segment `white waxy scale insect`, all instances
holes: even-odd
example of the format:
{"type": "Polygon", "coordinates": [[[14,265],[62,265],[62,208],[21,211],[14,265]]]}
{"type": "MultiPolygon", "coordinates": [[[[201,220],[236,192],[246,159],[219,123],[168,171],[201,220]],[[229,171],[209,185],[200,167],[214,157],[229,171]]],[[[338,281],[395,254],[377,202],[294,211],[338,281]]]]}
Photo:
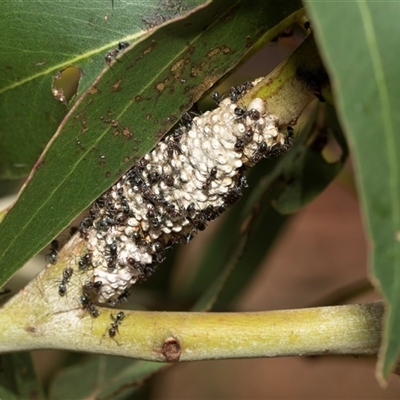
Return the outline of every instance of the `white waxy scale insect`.
{"type": "Polygon", "coordinates": [[[101,303],[108,302],[114,305],[134,283],[147,279],[164,258],[167,250],[176,243],[187,243],[198,230],[203,230],[208,222],[216,218],[240,197],[244,170],[263,158],[275,153],[282,153],[290,147],[290,140],[285,133],[279,132],[277,119],[265,112],[264,100],[257,98],[253,99],[242,117],[233,112],[239,106],[226,97],[216,109],[194,117],[191,123],[179,128],[181,134],[169,135],[131,169],[110,189],[101,197],[107,201],[95,203],[99,211],[92,224],[81,234],[87,242],[87,251],[92,254],[93,282],[101,281],[102,285],[96,292],[95,301],[101,303]],[[259,118],[250,117],[250,110],[258,110],[259,118]]]}

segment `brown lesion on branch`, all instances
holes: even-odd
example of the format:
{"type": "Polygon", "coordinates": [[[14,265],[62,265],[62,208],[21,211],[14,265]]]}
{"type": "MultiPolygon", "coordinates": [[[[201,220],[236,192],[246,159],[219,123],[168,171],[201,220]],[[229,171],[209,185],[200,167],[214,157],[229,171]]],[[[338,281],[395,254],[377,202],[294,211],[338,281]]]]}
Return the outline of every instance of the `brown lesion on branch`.
{"type": "Polygon", "coordinates": [[[181,352],[181,346],[179,340],[174,337],[168,337],[164,342],[162,346],[161,351],[157,349],[157,353],[161,354],[164,358],[164,361],[169,362],[176,362],[180,360],[181,352]]]}

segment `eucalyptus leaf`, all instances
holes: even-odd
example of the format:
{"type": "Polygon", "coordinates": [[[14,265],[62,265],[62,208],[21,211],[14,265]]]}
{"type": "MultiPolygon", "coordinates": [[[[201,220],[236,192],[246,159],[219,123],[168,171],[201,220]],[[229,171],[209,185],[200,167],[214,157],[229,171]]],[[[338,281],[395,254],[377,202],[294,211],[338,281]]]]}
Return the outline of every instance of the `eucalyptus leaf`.
{"type": "Polygon", "coordinates": [[[357,2],[335,3],[306,1],[317,40],[328,71],[332,79],[335,98],[341,123],[348,137],[355,163],[359,192],[370,243],[370,265],[373,279],[387,301],[387,309],[385,327],[379,365],[379,373],[386,379],[400,354],[400,337],[399,333],[400,319],[399,295],[400,279],[400,137],[397,131],[400,121],[399,106],[400,80],[398,74],[398,62],[396,50],[400,27],[397,21],[400,14],[399,3],[387,3],[383,8],[381,3],[362,1],[357,2]]]}
{"type": "Polygon", "coordinates": [[[285,17],[289,18],[300,6],[297,0],[284,5],[275,5],[275,13],[267,14],[262,0],[250,2],[238,1],[229,3],[215,2],[199,10],[188,17],[162,27],[135,45],[125,50],[110,68],[106,68],[93,85],[78,101],[64,120],[30,175],[16,203],[6,215],[0,225],[0,284],[5,283],[16,270],[48,243],[96,198],[116,181],[125,171],[154,146],[157,142],[178,120],[183,112],[189,108],[222,76],[232,68],[248,53],[252,43],[263,37],[273,36],[272,28],[285,17]]]}
{"type": "Polygon", "coordinates": [[[73,366],[61,371],[52,382],[49,391],[49,399],[53,400],[74,399],[78,400],[90,398],[103,399],[123,399],[135,392],[147,378],[165,365],[160,363],[140,361],[121,357],[103,356],[95,356],[84,362],[73,366]],[[74,382],[73,386],[70,382],[74,382]]]}
{"type": "MultiPolygon", "coordinates": [[[[0,176],[10,178],[22,177],[28,174],[69,109],[64,103],[57,101],[52,92],[52,84],[55,77],[66,68],[72,66],[79,68],[81,76],[75,99],[87,90],[102,70],[107,66],[104,59],[106,53],[116,47],[120,40],[134,42],[148,35],[148,28],[184,14],[205,2],[200,0],[187,0],[183,2],[171,2],[169,7],[163,7],[162,1],[146,1],[138,2],[133,0],[117,1],[107,0],[39,1],[23,0],[2,2],[2,11],[0,17],[0,27],[2,34],[0,46],[2,73],[0,77],[0,110],[2,122],[0,126],[0,176]]],[[[71,100],[69,107],[75,102],[71,100]]]]}

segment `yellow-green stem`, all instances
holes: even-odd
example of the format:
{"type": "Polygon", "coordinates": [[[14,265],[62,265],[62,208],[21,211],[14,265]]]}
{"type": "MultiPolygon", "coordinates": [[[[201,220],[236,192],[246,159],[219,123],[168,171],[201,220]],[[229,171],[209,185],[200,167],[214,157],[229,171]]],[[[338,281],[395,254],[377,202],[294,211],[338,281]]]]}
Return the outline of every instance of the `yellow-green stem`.
{"type": "Polygon", "coordinates": [[[324,82],[324,86],[320,88],[331,101],[330,90],[326,83],[327,76],[321,60],[319,56],[312,34],[303,43],[291,56],[280,64],[267,76],[259,81],[256,86],[249,91],[241,100],[246,107],[251,100],[257,97],[261,98],[265,101],[267,111],[272,114],[278,117],[279,123],[282,127],[288,125],[295,125],[299,117],[307,105],[316,98],[315,95],[316,90],[314,86],[318,83],[324,82]]]}
{"type": "Polygon", "coordinates": [[[0,324],[7,329],[0,330],[0,352],[50,348],[64,349],[117,355],[146,360],[161,361],[187,361],[213,359],[342,354],[372,355],[377,353],[380,343],[381,325],[383,306],[381,302],[369,304],[277,311],[238,313],[136,312],[126,312],[115,338],[109,338],[108,331],[111,322],[110,313],[116,314],[115,310],[103,309],[99,318],[93,319],[77,307],[68,311],[44,314],[40,318],[21,311],[20,306],[30,306],[23,301],[5,306],[0,315],[0,324]]]}

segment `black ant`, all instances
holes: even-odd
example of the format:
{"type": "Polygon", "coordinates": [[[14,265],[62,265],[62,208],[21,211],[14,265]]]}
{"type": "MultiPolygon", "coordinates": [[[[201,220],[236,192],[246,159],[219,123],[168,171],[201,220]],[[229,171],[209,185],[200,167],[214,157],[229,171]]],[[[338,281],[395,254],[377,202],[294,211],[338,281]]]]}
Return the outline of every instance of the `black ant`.
{"type": "Polygon", "coordinates": [[[155,184],[159,182],[161,178],[160,174],[156,171],[153,171],[148,174],[148,180],[151,185],[155,184]]]}
{"type": "Polygon", "coordinates": [[[125,223],[128,218],[128,215],[122,212],[120,213],[116,216],[115,221],[117,224],[121,224],[125,223]]]}
{"type": "Polygon", "coordinates": [[[258,110],[254,109],[250,109],[247,113],[247,116],[251,119],[255,121],[259,120],[260,118],[260,112],[258,110]]]}
{"type": "Polygon", "coordinates": [[[235,202],[239,200],[242,194],[241,189],[237,187],[233,187],[235,188],[230,189],[223,197],[225,204],[229,206],[229,205],[233,205],[235,202]]]}
{"type": "Polygon", "coordinates": [[[195,215],[196,207],[195,203],[192,202],[187,206],[186,211],[189,217],[193,217],[195,215]]]}
{"type": "Polygon", "coordinates": [[[133,167],[132,169],[128,171],[127,175],[127,179],[131,186],[133,187],[135,186],[140,187],[145,183],[144,179],[142,175],[141,168],[137,167],[133,167]]]}
{"type": "Polygon", "coordinates": [[[292,145],[293,144],[294,130],[291,126],[287,126],[287,134],[285,140],[285,150],[288,150],[292,145]]]}
{"type": "Polygon", "coordinates": [[[153,245],[152,246],[152,252],[153,254],[163,252],[161,251],[167,250],[164,247],[163,243],[159,241],[155,241],[153,245]]]}
{"type": "Polygon", "coordinates": [[[127,215],[130,215],[130,209],[128,201],[125,196],[122,196],[120,200],[121,202],[121,208],[123,213],[127,215]]]}
{"type": "Polygon", "coordinates": [[[112,243],[108,245],[109,253],[112,256],[117,256],[118,252],[118,245],[116,241],[113,241],[112,243]]]}
{"type": "Polygon", "coordinates": [[[239,175],[237,178],[236,182],[238,187],[246,187],[244,188],[248,187],[248,185],[247,180],[245,175],[239,175]]]}
{"type": "Polygon", "coordinates": [[[236,107],[234,110],[235,115],[237,115],[239,117],[244,117],[246,114],[246,110],[240,107],[236,107]]]}
{"type": "Polygon", "coordinates": [[[172,246],[178,244],[183,243],[183,239],[181,235],[176,234],[172,234],[169,239],[167,243],[168,246],[172,246]]]}
{"type": "Polygon", "coordinates": [[[319,69],[313,72],[308,71],[303,69],[299,67],[296,70],[296,77],[305,84],[307,88],[321,103],[326,101],[321,92],[321,91],[325,84],[330,82],[325,70],[319,69]]]}
{"type": "Polygon", "coordinates": [[[232,86],[234,87],[231,87],[230,92],[230,98],[232,103],[236,103],[239,97],[239,94],[236,88],[236,87],[232,86]]]}
{"type": "Polygon", "coordinates": [[[108,195],[105,193],[99,197],[95,202],[96,206],[100,208],[104,208],[108,199],[108,195]]]}
{"type": "Polygon", "coordinates": [[[212,100],[217,104],[215,105],[219,105],[219,104],[222,100],[222,98],[218,91],[214,91],[216,92],[213,92],[211,96],[212,100]]]}
{"type": "Polygon", "coordinates": [[[91,253],[85,253],[87,254],[83,255],[78,263],[79,270],[82,271],[87,270],[89,267],[91,263],[92,257],[91,253]]]}
{"type": "Polygon", "coordinates": [[[261,158],[266,157],[266,155],[268,148],[266,142],[265,143],[264,141],[260,143],[257,149],[253,154],[251,158],[251,162],[255,163],[259,161],[261,158]]]}
{"type": "Polygon", "coordinates": [[[80,233],[82,239],[84,239],[86,238],[88,234],[88,230],[93,226],[93,221],[95,220],[91,217],[86,217],[80,224],[78,229],[80,233]]]}
{"type": "Polygon", "coordinates": [[[132,240],[136,243],[137,243],[141,240],[141,236],[139,232],[137,231],[133,231],[131,235],[132,240]]]}
{"type": "Polygon", "coordinates": [[[211,221],[218,217],[218,215],[219,215],[217,210],[215,210],[213,206],[209,205],[209,207],[208,205],[204,211],[204,216],[207,221],[211,221]]]}
{"type": "Polygon", "coordinates": [[[106,232],[108,229],[116,224],[116,221],[112,218],[108,216],[105,216],[105,217],[99,220],[96,225],[99,230],[106,232]]]}
{"type": "Polygon", "coordinates": [[[242,84],[237,86],[232,86],[230,90],[230,96],[231,102],[236,103],[243,92],[244,92],[250,88],[254,86],[253,85],[251,82],[247,81],[242,84]]]}
{"type": "Polygon", "coordinates": [[[149,220],[149,221],[151,225],[152,228],[155,229],[159,228],[161,223],[159,219],[156,217],[149,220]]]}
{"type": "Polygon", "coordinates": [[[128,290],[126,290],[119,296],[115,299],[111,300],[112,299],[108,300],[108,302],[111,307],[114,307],[118,304],[124,301],[127,302],[130,295],[130,291],[128,290]]]}
{"type": "Polygon", "coordinates": [[[89,211],[89,213],[90,217],[94,219],[99,216],[101,210],[97,203],[95,202],[91,207],[89,211]]]}
{"type": "Polygon", "coordinates": [[[122,41],[123,42],[119,42],[117,48],[111,50],[106,54],[105,59],[106,63],[110,66],[112,61],[120,52],[128,47],[129,47],[130,44],[128,42],[122,41]]]}
{"type": "Polygon", "coordinates": [[[206,215],[204,212],[200,211],[200,212],[196,214],[192,217],[188,217],[188,218],[192,224],[195,230],[203,231],[206,227],[206,221],[207,223],[206,215]]]}
{"type": "Polygon", "coordinates": [[[60,296],[64,296],[66,294],[67,288],[67,284],[73,274],[73,269],[70,267],[66,268],[65,268],[62,273],[62,279],[60,284],[58,288],[58,291],[60,296]]]}
{"type": "Polygon", "coordinates": [[[157,210],[156,210],[153,208],[149,208],[146,214],[146,216],[150,219],[155,218],[157,214],[157,210]]]}
{"type": "Polygon", "coordinates": [[[152,190],[147,186],[145,186],[141,191],[142,197],[146,200],[154,205],[154,200],[156,196],[152,190]]]}
{"type": "Polygon", "coordinates": [[[116,265],[117,260],[118,256],[118,245],[116,241],[114,241],[107,245],[108,250],[107,248],[106,252],[107,251],[109,257],[108,262],[108,267],[110,268],[114,268],[116,265]]]}
{"type": "Polygon", "coordinates": [[[173,139],[175,142],[179,142],[180,141],[182,137],[184,132],[181,128],[177,128],[177,130],[176,128],[172,134],[173,139]]]}
{"type": "Polygon", "coordinates": [[[205,183],[202,187],[203,190],[208,190],[210,187],[212,181],[216,179],[217,169],[216,167],[213,167],[210,172],[208,177],[207,178],[205,183]]]}
{"type": "MultiPolygon", "coordinates": [[[[128,263],[128,267],[132,267],[132,268],[136,267],[137,263],[135,259],[133,257],[128,257],[126,260],[127,265],[128,263]]],[[[115,302],[114,306],[116,304],[115,302]]]]}
{"type": "Polygon", "coordinates": [[[59,243],[57,240],[53,240],[50,245],[51,246],[51,250],[49,256],[48,254],[48,259],[51,264],[56,264],[58,259],[59,243]]]}
{"type": "Polygon", "coordinates": [[[124,191],[123,187],[122,186],[118,188],[117,191],[117,196],[121,199],[123,197],[124,191]]]}
{"type": "Polygon", "coordinates": [[[168,186],[173,186],[175,181],[174,177],[172,175],[163,173],[161,176],[161,180],[168,186]]]}
{"type": "Polygon", "coordinates": [[[181,121],[185,127],[189,130],[191,129],[193,121],[192,117],[188,112],[184,112],[182,116],[181,121]]]}
{"type": "Polygon", "coordinates": [[[259,111],[255,109],[245,110],[245,109],[240,107],[236,107],[234,110],[235,115],[239,116],[238,117],[239,120],[248,116],[251,119],[255,121],[259,120],[260,119],[260,115],[259,111]]]}
{"type": "Polygon", "coordinates": [[[129,42],[123,41],[122,41],[118,43],[118,50],[121,51],[129,47],[130,46],[129,42]]]}
{"type": "MultiPolygon", "coordinates": [[[[121,322],[125,317],[125,316],[124,312],[121,311],[119,311],[115,318],[111,313],[110,316],[113,321],[110,325],[109,329],[108,330],[108,334],[110,338],[115,338],[117,332],[119,332],[118,328],[121,323],[121,322]]],[[[118,343],[117,341],[118,345],[121,345],[118,343]]]]}
{"type": "Polygon", "coordinates": [[[161,196],[157,196],[150,188],[151,187],[144,187],[141,191],[142,197],[156,208],[165,206],[166,202],[161,196]]]}
{"type": "Polygon", "coordinates": [[[80,297],[80,301],[83,309],[88,311],[91,315],[92,317],[97,318],[99,315],[100,314],[98,310],[93,304],[90,300],[88,296],[85,294],[84,294],[80,297]]]}
{"type": "Polygon", "coordinates": [[[243,137],[243,139],[245,142],[245,144],[247,144],[251,142],[253,140],[254,132],[252,128],[248,129],[245,133],[243,137]]]}
{"type": "Polygon", "coordinates": [[[246,144],[244,139],[242,138],[237,138],[236,142],[234,146],[235,150],[240,151],[244,149],[245,145],[246,144]]]}
{"type": "Polygon", "coordinates": [[[108,258],[107,262],[107,266],[110,271],[114,270],[116,268],[117,264],[117,255],[112,256],[112,255],[108,258]]]}
{"type": "Polygon", "coordinates": [[[166,212],[171,221],[176,221],[183,217],[181,210],[177,209],[174,204],[170,203],[166,205],[166,212]]]}
{"type": "Polygon", "coordinates": [[[136,161],[135,166],[137,168],[140,170],[142,170],[148,165],[149,161],[143,158],[139,159],[141,160],[136,161]]]}
{"type": "Polygon", "coordinates": [[[287,136],[288,138],[292,138],[294,135],[294,130],[292,126],[287,126],[287,136]]]}
{"type": "Polygon", "coordinates": [[[154,262],[150,264],[146,264],[143,269],[143,273],[140,277],[142,281],[146,281],[155,271],[158,265],[158,262],[154,262]]]}
{"type": "Polygon", "coordinates": [[[167,149],[166,149],[168,157],[171,158],[172,158],[174,153],[175,151],[178,155],[179,154],[181,153],[181,149],[178,141],[173,140],[172,142],[171,140],[167,142],[167,149]]]}
{"type": "Polygon", "coordinates": [[[97,281],[93,282],[91,281],[87,281],[83,286],[82,288],[84,295],[88,296],[93,295],[91,294],[97,295],[101,287],[103,282],[101,281],[97,281]]]}

